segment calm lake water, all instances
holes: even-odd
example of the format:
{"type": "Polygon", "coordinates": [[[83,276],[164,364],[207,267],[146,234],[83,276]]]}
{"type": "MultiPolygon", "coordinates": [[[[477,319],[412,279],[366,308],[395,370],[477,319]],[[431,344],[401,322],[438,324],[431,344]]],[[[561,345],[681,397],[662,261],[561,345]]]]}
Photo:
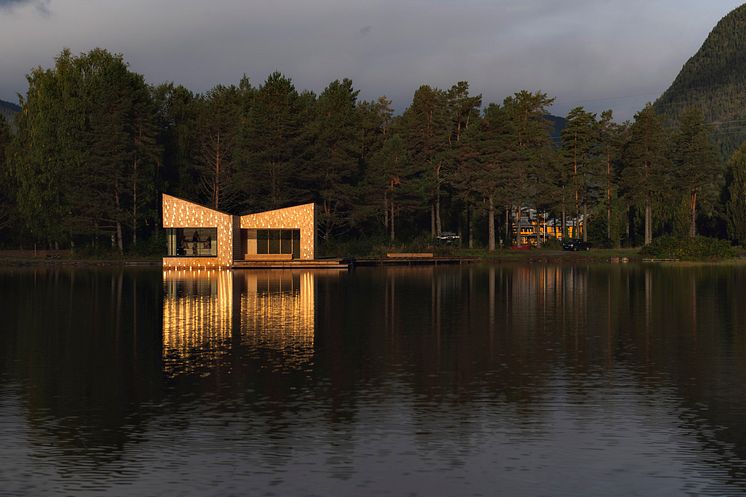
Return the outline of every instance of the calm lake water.
{"type": "Polygon", "coordinates": [[[506,265],[277,272],[165,272],[155,270],[0,269],[0,495],[128,495],[512,496],[746,495],[746,268],[674,268],[627,265],[506,265]]]}

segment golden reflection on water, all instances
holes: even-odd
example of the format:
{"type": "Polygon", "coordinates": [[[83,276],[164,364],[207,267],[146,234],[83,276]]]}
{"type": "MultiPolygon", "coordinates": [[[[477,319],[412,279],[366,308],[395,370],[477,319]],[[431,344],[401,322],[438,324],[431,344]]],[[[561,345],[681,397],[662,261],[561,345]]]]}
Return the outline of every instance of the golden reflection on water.
{"type": "Polygon", "coordinates": [[[283,363],[286,367],[311,361],[313,355],[315,324],[315,274],[311,271],[243,271],[215,270],[209,271],[167,270],[163,272],[164,289],[163,312],[163,343],[162,356],[166,372],[171,375],[192,371],[216,364],[236,345],[280,353],[284,356],[283,363]]]}
{"type": "Polygon", "coordinates": [[[300,364],[312,359],[314,343],[315,318],[315,283],[314,274],[310,272],[278,272],[267,271],[259,273],[238,273],[235,277],[244,278],[244,283],[240,301],[241,315],[241,343],[255,349],[259,348],[286,352],[285,364],[300,364]]]}
{"type": "Polygon", "coordinates": [[[224,352],[220,345],[230,340],[233,308],[233,286],[231,271],[215,270],[210,271],[168,270],[163,272],[164,286],[163,315],[163,342],[162,355],[167,372],[173,373],[190,371],[219,359],[224,352]]]}

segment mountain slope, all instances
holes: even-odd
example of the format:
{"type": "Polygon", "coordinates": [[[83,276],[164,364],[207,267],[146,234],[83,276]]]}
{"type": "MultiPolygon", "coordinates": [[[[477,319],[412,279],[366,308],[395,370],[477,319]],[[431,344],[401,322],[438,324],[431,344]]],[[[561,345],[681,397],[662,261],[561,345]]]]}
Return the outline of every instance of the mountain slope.
{"type": "Polygon", "coordinates": [[[746,140],[746,3],[731,12],[718,23],[697,53],[688,60],[671,86],[655,103],[656,110],[672,122],[676,120],[683,110],[690,106],[695,106],[702,109],[708,122],[712,122],[716,138],[720,144],[724,154],[728,154],[746,140]]]}
{"type": "Polygon", "coordinates": [[[546,118],[553,123],[553,127],[551,133],[552,138],[556,144],[560,143],[562,131],[565,127],[567,122],[566,118],[558,116],[552,115],[547,115],[546,118]]]}
{"type": "Polygon", "coordinates": [[[19,106],[6,101],[0,100],[0,115],[2,115],[8,123],[11,123],[15,114],[21,110],[19,106]]]}

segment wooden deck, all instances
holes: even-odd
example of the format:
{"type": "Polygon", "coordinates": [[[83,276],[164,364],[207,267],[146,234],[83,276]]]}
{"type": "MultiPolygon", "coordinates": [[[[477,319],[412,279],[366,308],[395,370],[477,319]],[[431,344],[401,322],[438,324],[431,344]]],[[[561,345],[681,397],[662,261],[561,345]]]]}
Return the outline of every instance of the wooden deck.
{"type": "Polygon", "coordinates": [[[417,256],[413,257],[360,258],[347,260],[343,259],[293,260],[235,260],[231,269],[348,269],[355,266],[365,267],[376,266],[452,265],[465,264],[479,262],[479,258],[433,257],[426,257],[417,256]]]}
{"type": "Polygon", "coordinates": [[[329,259],[307,260],[296,259],[294,260],[238,260],[233,262],[232,269],[348,269],[350,266],[350,262],[339,259],[329,259]]]}
{"type": "Polygon", "coordinates": [[[477,258],[465,258],[443,257],[398,257],[394,258],[379,258],[357,259],[353,260],[353,265],[358,266],[387,266],[436,265],[455,265],[472,263],[480,260],[477,258]]]}
{"type": "Polygon", "coordinates": [[[244,261],[254,262],[258,261],[262,261],[264,262],[268,261],[272,262],[279,261],[289,261],[293,260],[293,255],[288,253],[289,254],[252,254],[244,256],[244,261]]]}
{"type": "Polygon", "coordinates": [[[414,252],[412,253],[387,253],[386,256],[387,258],[406,259],[418,259],[427,258],[432,259],[435,255],[431,252],[423,253],[425,252],[414,252]]]}

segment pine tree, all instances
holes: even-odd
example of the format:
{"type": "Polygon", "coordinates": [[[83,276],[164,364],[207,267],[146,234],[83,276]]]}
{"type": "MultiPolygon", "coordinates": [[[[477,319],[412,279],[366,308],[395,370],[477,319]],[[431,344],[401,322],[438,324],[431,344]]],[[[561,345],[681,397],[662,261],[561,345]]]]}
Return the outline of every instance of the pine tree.
{"type": "Polygon", "coordinates": [[[159,225],[156,221],[159,210],[158,204],[160,200],[157,190],[157,169],[161,161],[163,151],[158,142],[158,130],[157,113],[152,90],[145,82],[143,77],[138,74],[130,74],[131,96],[131,106],[129,114],[130,158],[130,168],[128,172],[129,198],[131,217],[130,224],[132,245],[137,246],[138,232],[143,226],[152,224],[159,225]]]}
{"type": "Polygon", "coordinates": [[[463,137],[473,126],[479,123],[482,99],[481,95],[469,95],[469,83],[465,81],[459,81],[446,92],[446,102],[450,125],[449,140],[450,151],[448,153],[443,171],[443,188],[451,205],[450,212],[461,218],[464,210],[469,234],[469,244],[473,246],[472,222],[474,215],[474,209],[473,200],[467,195],[459,195],[456,189],[455,182],[464,159],[464,154],[470,154],[465,148],[463,137]]]}
{"type": "Polygon", "coordinates": [[[154,104],[156,108],[156,120],[159,133],[158,142],[162,148],[161,165],[158,178],[158,190],[198,202],[200,197],[197,159],[199,155],[198,127],[199,100],[192,92],[183,86],[167,83],[154,87],[153,92],[154,104]]]}
{"type": "Polygon", "coordinates": [[[478,198],[486,208],[488,217],[488,249],[494,252],[496,245],[495,220],[497,207],[511,197],[511,172],[509,163],[511,156],[510,149],[513,138],[508,114],[504,108],[496,104],[491,104],[485,109],[483,117],[467,130],[464,136],[463,156],[462,163],[458,170],[455,183],[468,198],[478,198]]]}
{"type": "Polygon", "coordinates": [[[199,164],[201,173],[201,182],[203,194],[211,207],[217,210],[228,210],[238,204],[240,192],[236,187],[236,174],[237,166],[235,157],[240,129],[241,91],[235,86],[224,86],[218,85],[200,99],[198,126],[198,134],[200,146],[199,164]]]}
{"type": "Polygon", "coordinates": [[[548,113],[548,108],[554,101],[543,92],[532,93],[524,90],[504,100],[503,107],[506,113],[509,132],[511,136],[510,145],[507,151],[508,173],[507,183],[510,194],[506,200],[508,206],[515,209],[519,225],[518,230],[520,234],[521,213],[523,208],[549,203],[546,191],[548,183],[547,176],[552,173],[553,150],[550,132],[552,124],[546,117],[548,113]]]}
{"type": "Polygon", "coordinates": [[[622,172],[622,179],[625,192],[631,203],[644,210],[644,245],[652,243],[653,233],[653,209],[665,197],[668,190],[671,167],[666,148],[667,140],[667,133],[652,106],[648,104],[644,109],[636,114],[635,120],[630,129],[629,139],[623,151],[624,168],[622,172]]]}
{"type": "Polygon", "coordinates": [[[406,148],[400,136],[395,133],[390,135],[381,148],[371,157],[366,180],[371,199],[370,204],[375,206],[374,211],[382,213],[383,222],[388,238],[393,243],[396,239],[398,220],[404,213],[414,210],[418,207],[417,202],[415,172],[407,154],[406,148]]]}
{"type": "Polygon", "coordinates": [[[474,96],[469,94],[469,83],[465,81],[460,81],[449,89],[446,93],[446,103],[450,120],[450,141],[452,145],[457,144],[461,139],[462,134],[474,120],[479,118],[480,108],[482,101],[482,96],[478,95],[474,96]]]}
{"type": "Polygon", "coordinates": [[[10,226],[12,221],[12,213],[14,209],[15,199],[12,197],[13,193],[11,187],[12,176],[9,169],[11,136],[10,129],[4,117],[0,114],[0,232],[10,226]]]}
{"type": "MultiPolygon", "coordinates": [[[[359,101],[356,107],[359,118],[360,147],[359,162],[359,175],[351,218],[351,223],[362,234],[368,229],[372,228],[374,232],[379,231],[382,224],[386,235],[390,236],[389,221],[390,210],[385,197],[383,206],[381,202],[381,191],[386,189],[387,182],[385,170],[385,160],[380,159],[381,150],[392,137],[392,127],[394,122],[393,111],[391,100],[383,96],[374,101],[359,101]]],[[[389,155],[385,153],[381,156],[389,155]]]]}
{"type": "Polygon", "coordinates": [[[617,165],[620,155],[626,129],[626,125],[621,125],[614,122],[612,110],[603,111],[598,122],[599,132],[599,150],[604,186],[604,200],[606,211],[606,231],[607,241],[615,245],[619,245],[619,234],[614,228],[615,224],[613,208],[617,192],[618,182],[617,165]]]}
{"type": "MultiPolygon", "coordinates": [[[[573,192],[575,228],[572,235],[577,238],[581,207],[583,208],[583,240],[587,242],[588,228],[588,206],[593,196],[599,173],[599,163],[597,154],[599,143],[599,130],[595,115],[586,111],[581,106],[571,110],[567,117],[567,123],[561,134],[563,155],[566,164],[564,177],[568,178],[563,187],[568,187],[573,192]]],[[[563,238],[566,233],[563,220],[563,238]]],[[[563,218],[565,205],[563,200],[563,218]]]]}
{"type": "Polygon", "coordinates": [[[278,72],[273,72],[256,91],[248,116],[247,124],[242,136],[242,146],[247,152],[247,164],[243,167],[241,183],[248,197],[247,206],[255,210],[273,209],[286,206],[288,203],[309,200],[304,194],[308,180],[303,161],[304,145],[312,141],[303,135],[304,128],[310,121],[314,113],[315,98],[313,94],[299,95],[291,80],[278,72]]]}
{"type": "Polygon", "coordinates": [[[382,147],[385,140],[389,135],[393,119],[393,110],[391,100],[383,96],[374,101],[363,101],[358,103],[356,108],[359,116],[361,139],[360,161],[364,164],[382,147]]]}
{"type": "Polygon", "coordinates": [[[477,116],[469,127],[462,133],[461,138],[454,152],[456,167],[451,179],[451,184],[455,189],[457,198],[465,205],[468,243],[469,248],[474,248],[474,214],[482,203],[484,198],[479,179],[483,170],[480,158],[480,145],[484,138],[482,116],[477,116]]]}
{"type": "Polygon", "coordinates": [[[442,187],[444,182],[444,166],[448,158],[450,138],[449,116],[447,110],[446,94],[441,90],[424,85],[415,92],[412,103],[402,116],[402,137],[407,147],[408,155],[419,172],[425,201],[430,205],[431,234],[434,238],[440,233],[442,225],[440,208],[442,187]]]}
{"type": "Polygon", "coordinates": [[[333,81],[318,97],[315,118],[312,122],[310,131],[313,137],[312,161],[313,167],[310,174],[317,193],[320,206],[319,224],[322,238],[326,241],[330,240],[333,233],[348,229],[354,198],[354,185],[358,175],[361,144],[359,114],[356,108],[357,92],[348,78],[342,81],[333,81]]]}
{"type": "Polygon", "coordinates": [[[704,122],[704,115],[698,109],[692,108],[682,113],[678,129],[673,135],[671,156],[673,160],[674,180],[681,193],[687,197],[689,202],[689,223],[688,236],[694,238],[696,235],[696,219],[698,205],[710,206],[713,201],[717,198],[722,180],[722,170],[716,149],[710,138],[711,130],[704,122]]]}
{"type": "Polygon", "coordinates": [[[746,145],[743,145],[740,149],[735,152],[729,163],[728,176],[729,176],[728,197],[726,205],[726,210],[728,229],[728,233],[731,239],[737,241],[742,245],[746,245],[746,145]]]}

